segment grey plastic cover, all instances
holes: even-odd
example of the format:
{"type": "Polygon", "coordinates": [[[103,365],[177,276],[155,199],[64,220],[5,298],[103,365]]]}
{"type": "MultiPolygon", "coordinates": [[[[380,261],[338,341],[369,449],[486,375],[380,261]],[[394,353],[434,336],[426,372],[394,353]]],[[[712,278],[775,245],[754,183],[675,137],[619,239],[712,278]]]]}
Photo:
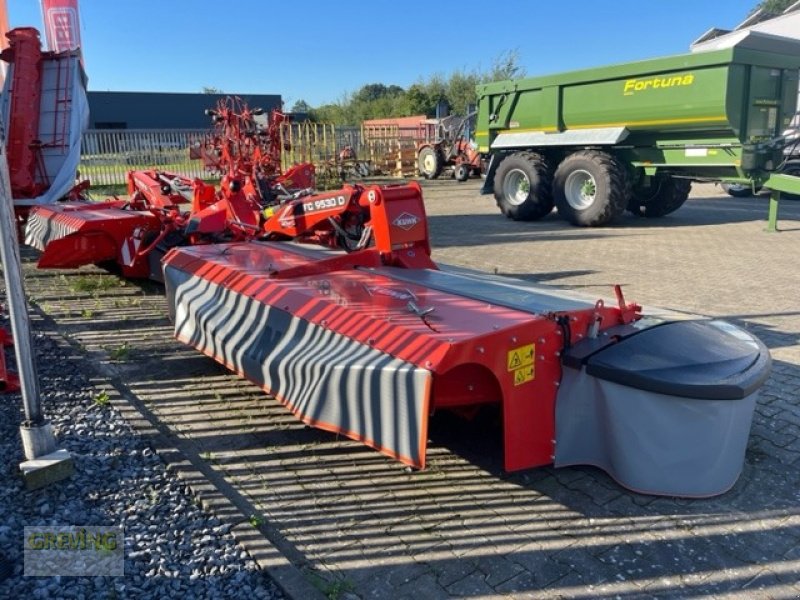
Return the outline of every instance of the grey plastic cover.
{"type": "Polygon", "coordinates": [[[705,320],[666,323],[631,335],[585,359],[587,374],[631,387],[672,396],[720,400],[745,398],[759,388],[769,374],[771,361],[768,349],[756,338],[745,331],[726,322],[705,320]]]}
{"type": "Polygon", "coordinates": [[[592,377],[582,370],[565,369],[556,404],[556,437],[555,466],[594,465],[604,470],[621,485],[640,493],[689,497],[708,497],[723,493],[733,486],[741,472],[757,394],[737,400],[717,400],[682,398],[655,393],[592,377]]]}

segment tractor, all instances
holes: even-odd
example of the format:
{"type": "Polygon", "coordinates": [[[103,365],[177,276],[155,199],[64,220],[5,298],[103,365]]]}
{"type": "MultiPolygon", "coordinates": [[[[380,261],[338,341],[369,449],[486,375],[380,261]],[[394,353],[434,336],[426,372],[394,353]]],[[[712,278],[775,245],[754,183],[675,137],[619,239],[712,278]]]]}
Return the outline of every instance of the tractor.
{"type": "Polygon", "coordinates": [[[452,167],[455,179],[459,181],[465,181],[473,174],[479,176],[481,171],[481,158],[477,148],[469,138],[470,125],[477,113],[471,112],[464,117],[453,116],[426,121],[428,125],[433,125],[435,129],[434,141],[421,144],[417,152],[417,161],[419,173],[427,179],[436,179],[446,167],[452,167]]]}

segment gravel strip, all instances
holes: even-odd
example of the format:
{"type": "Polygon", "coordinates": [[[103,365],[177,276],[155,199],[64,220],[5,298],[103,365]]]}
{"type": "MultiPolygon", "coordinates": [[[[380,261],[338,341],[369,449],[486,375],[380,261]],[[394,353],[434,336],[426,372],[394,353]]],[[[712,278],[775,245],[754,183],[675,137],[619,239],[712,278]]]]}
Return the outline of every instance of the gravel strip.
{"type": "MultiPolygon", "coordinates": [[[[0,598],[166,598],[187,594],[190,598],[252,598],[281,599],[285,595],[234,540],[227,525],[203,511],[181,481],[167,471],[159,455],[134,433],[122,416],[94,390],[81,370],[81,357],[43,334],[34,335],[44,409],[52,423],[60,446],[69,450],[75,463],[75,475],[67,480],[33,492],[25,491],[17,466],[24,459],[18,430],[22,412],[20,394],[0,396],[0,579],[0,598]],[[125,577],[23,577],[23,526],[51,526],[78,525],[123,526],[125,534],[125,577]]],[[[14,357],[7,353],[8,362],[12,366],[14,357]]]]}

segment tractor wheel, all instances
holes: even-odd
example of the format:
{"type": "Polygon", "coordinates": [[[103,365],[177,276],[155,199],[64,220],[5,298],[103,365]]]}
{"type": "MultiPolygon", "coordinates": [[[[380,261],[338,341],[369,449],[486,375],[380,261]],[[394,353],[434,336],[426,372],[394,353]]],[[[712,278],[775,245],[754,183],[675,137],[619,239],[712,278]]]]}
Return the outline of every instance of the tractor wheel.
{"type": "MultiPolygon", "coordinates": [[[[753,195],[753,187],[745,184],[723,183],[720,185],[724,191],[731,196],[739,198],[750,197],[753,195]]],[[[758,192],[762,188],[758,187],[755,191],[758,192]]]]}
{"type": "Polygon", "coordinates": [[[636,215],[651,218],[658,218],[669,214],[680,208],[687,201],[691,188],[691,181],[677,178],[667,175],[657,175],[650,178],[650,185],[634,188],[632,197],[628,205],[628,211],[636,215]]]}
{"type": "Polygon", "coordinates": [[[470,170],[469,166],[463,163],[461,163],[455,166],[454,172],[454,176],[457,181],[462,182],[467,181],[470,175],[470,170]]]}
{"type": "Polygon", "coordinates": [[[502,213],[510,219],[526,221],[541,219],[553,210],[552,185],[552,171],[544,156],[530,152],[518,152],[505,157],[497,168],[495,179],[495,198],[502,213]]]}
{"type": "Polygon", "coordinates": [[[631,185],[625,166],[609,153],[593,150],[582,150],[569,155],[559,165],[554,175],[553,192],[556,206],[560,215],[576,226],[599,226],[607,224],[624,212],[631,195],[631,185]]]}
{"type": "Polygon", "coordinates": [[[421,175],[428,179],[435,179],[442,173],[443,163],[442,157],[437,148],[430,146],[425,146],[418,152],[418,169],[421,175]]]}

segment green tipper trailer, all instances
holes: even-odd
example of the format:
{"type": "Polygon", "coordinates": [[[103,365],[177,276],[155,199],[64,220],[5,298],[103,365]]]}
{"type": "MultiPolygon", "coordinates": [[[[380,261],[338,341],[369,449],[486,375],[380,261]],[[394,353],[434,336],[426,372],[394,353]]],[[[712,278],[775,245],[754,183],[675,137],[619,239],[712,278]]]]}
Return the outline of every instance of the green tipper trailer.
{"type": "MultiPolygon", "coordinates": [[[[482,193],[493,193],[502,212],[514,220],[533,220],[546,216],[556,206],[560,215],[578,226],[604,225],[627,210],[645,217],[661,217],[678,209],[688,198],[692,181],[723,181],[758,186],[769,184],[771,174],[779,172],[800,176],[800,162],[785,160],[783,133],[797,109],[800,41],[750,31],[730,48],[687,54],[535,78],[496,82],[479,86],[476,137],[480,152],[490,158],[482,193]]],[[[772,188],[800,194],[800,179],[772,176],[772,188]]]]}

